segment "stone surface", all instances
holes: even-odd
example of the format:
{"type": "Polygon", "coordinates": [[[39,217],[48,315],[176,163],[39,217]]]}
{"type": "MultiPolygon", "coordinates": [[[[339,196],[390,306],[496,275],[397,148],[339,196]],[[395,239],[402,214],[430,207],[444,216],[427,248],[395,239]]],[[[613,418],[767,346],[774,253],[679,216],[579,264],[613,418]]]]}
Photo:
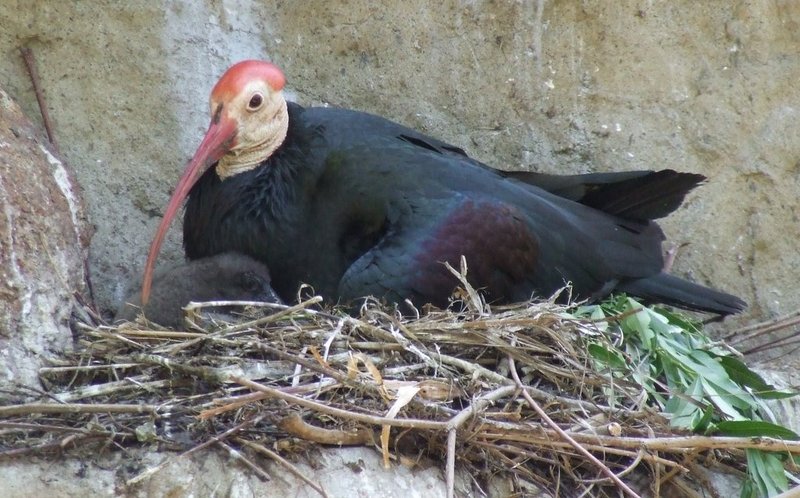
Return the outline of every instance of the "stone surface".
{"type": "MultiPolygon", "coordinates": [[[[304,103],[329,103],[378,113],[462,146],[475,156],[499,168],[532,168],[563,173],[669,167],[706,174],[710,181],[664,224],[672,242],[689,244],[679,252],[675,273],[740,294],[752,304],[748,318],[789,311],[800,305],[800,294],[793,291],[800,274],[796,247],[800,135],[792,132],[800,123],[800,61],[798,57],[800,3],[788,1],[563,2],[533,1],[369,2],[364,0],[165,2],[91,0],[83,2],[4,2],[0,7],[0,80],[33,116],[36,105],[16,47],[25,43],[34,49],[64,155],[78,170],[96,232],[92,245],[92,272],[101,308],[113,311],[141,272],[146,250],[170,191],[207,124],[206,96],[218,76],[233,61],[253,57],[271,58],[284,68],[297,98],[304,103]]],[[[178,230],[174,228],[161,264],[180,259],[178,230]]]]}
{"type": "MultiPolygon", "coordinates": [[[[539,0],[477,0],[374,2],[366,0],[242,1],[91,0],[66,2],[8,0],[0,3],[0,83],[31,117],[40,115],[17,47],[25,45],[33,49],[63,155],[73,165],[84,192],[94,236],[91,245],[91,272],[98,304],[106,312],[116,309],[140,276],[148,246],[170,192],[207,125],[207,92],[230,63],[244,58],[269,58],[284,68],[296,99],[303,103],[340,105],[380,114],[453,143],[494,167],[568,173],[667,167],[706,174],[710,180],[663,224],[671,240],[681,245],[674,272],[742,296],[752,304],[748,312],[728,325],[781,314],[800,308],[800,263],[797,247],[800,186],[800,56],[800,3],[788,0],[650,2],[642,0],[562,2],[539,0]]],[[[49,175],[28,168],[10,174],[35,180],[29,191],[3,180],[2,187],[34,200],[25,207],[35,214],[46,208],[62,212],[66,224],[41,230],[73,241],[71,208],[49,175]]],[[[12,289],[28,299],[29,307],[1,309],[0,326],[14,327],[20,313],[33,312],[50,327],[62,327],[68,304],[63,294],[49,304],[38,301],[37,286],[12,289]]],[[[27,489],[57,494],[56,484],[84,474],[80,462],[70,461],[61,466],[48,462],[19,474],[27,489]]],[[[63,261],[36,285],[51,286],[77,278],[79,256],[56,241],[39,246],[63,261]]],[[[97,486],[98,495],[115,493],[113,471],[101,471],[95,480],[75,480],[76,485],[97,486]]],[[[179,229],[174,226],[160,261],[164,265],[181,260],[179,229]]],[[[186,474],[203,479],[208,468],[199,463],[170,474],[180,497],[186,474]]],[[[241,487],[225,480],[208,495],[249,496],[249,477],[241,487]]],[[[65,346],[66,336],[32,336],[29,351],[65,346]]],[[[6,216],[0,223],[4,252],[13,234],[6,216]]],[[[33,140],[28,142],[29,155],[46,158],[33,140]]],[[[4,368],[18,352],[0,349],[4,368]]],[[[228,472],[229,461],[213,464],[228,472]]],[[[19,238],[28,248],[39,242],[19,238]]],[[[11,329],[0,329],[0,343],[11,329]]]]}
{"type": "Polygon", "coordinates": [[[39,388],[38,369],[46,355],[65,349],[72,341],[69,322],[74,301],[73,292],[84,292],[84,262],[88,243],[80,191],[74,183],[68,166],[51,154],[37,136],[36,131],[13,100],[0,87],[0,385],[7,386],[17,384],[39,388]]]}
{"type": "MultiPolygon", "coordinates": [[[[271,481],[263,481],[234,459],[219,451],[202,451],[188,457],[181,457],[173,453],[150,453],[134,450],[124,455],[120,451],[102,455],[97,460],[87,459],[61,458],[48,461],[13,462],[0,466],[0,480],[5,498],[29,498],[47,496],[66,498],[99,497],[160,498],[219,497],[238,498],[258,496],[268,498],[274,497],[317,498],[319,493],[274,463],[264,462],[271,481]],[[134,484],[125,484],[148,470],[157,469],[134,484]]],[[[307,477],[324,488],[330,498],[430,498],[447,496],[441,470],[433,467],[413,469],[393,464],[390,469],[384,469],[380,455],[374,450],[366,448],[344,448],[335,450],[324,449],[315,455],[314,465],[298,462],[293,463],[307,477]]],[[[456,478],[456,497],[475,496],[470,477],[459,471],[456,478]]],[[[489,496],[503,497],[499,484],[489,496]]]]}

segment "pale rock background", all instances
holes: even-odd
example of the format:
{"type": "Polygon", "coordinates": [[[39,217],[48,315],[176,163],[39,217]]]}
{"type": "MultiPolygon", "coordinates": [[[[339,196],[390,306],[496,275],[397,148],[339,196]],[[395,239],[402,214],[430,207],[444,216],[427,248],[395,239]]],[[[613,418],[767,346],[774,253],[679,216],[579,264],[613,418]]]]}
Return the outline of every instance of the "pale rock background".
{"type": "MultiPolygon", "coordinates": [[[[709,182],[690,196],[684,206],[663,223],[671,241],[681,245],[674,272],[739,295],[752,303],[747,313],[726,323],[730,327],[800,308],[800,258],[797,251],[800,160],[800,3],[792,0],[635,1],[475,0],[376,2],[367,0],[247,1],[88,0],[72,2],[6,0],[0,3],[0,85],[32,119],[39,120],[39,111],[18,48],[23,45],[33,48],[63,157],[73,169],[83,194],[92,231],[89,264],[96,301],[103,312],[114,310],[140,275],[148,246],[172,188],[207,126],[207,94],[229,64],[245,58],[270,58],[285,70],[294,98],[302,103],[344,106],[380,114],[458,145],[494,167],[566,173],[668,168],[707,174],[709,182]]],[[[161,264],[182,259],[177,223],[160,260],[161,264]]]]}
{"type": "MultiPolygon", "coordinates": [[[[34,49],[62,153],[77,171],[96,231],[90,251],[95,295],[102,309],[114,309],[140,274],[149,243],[169,193],[207,125],[207,95],[219,75],[234,61],[255,57],[272,59],[284,69],[298,101],[307,104],[326,103],[378,113],[451,142],[495,167],[568,173],[669,167],[706,174],[710,181],[664,224],[673,243],[690,243],[680,251],[674,272],[740,295],[751,302],[750,315],[756,317],[791,311],[800,305],[795,287],[800,275],[796,246],[800,165],[800,3],[792,1],[517,1],[375,2],[363,0],[263,1],[90,1],[75,2],[7,1],[0,4],[0,84],[35,118],[39,113],[17,47],[24,43],[34,49]]],[[[177,223],[161,263],[181,259],[177,223]]]]}

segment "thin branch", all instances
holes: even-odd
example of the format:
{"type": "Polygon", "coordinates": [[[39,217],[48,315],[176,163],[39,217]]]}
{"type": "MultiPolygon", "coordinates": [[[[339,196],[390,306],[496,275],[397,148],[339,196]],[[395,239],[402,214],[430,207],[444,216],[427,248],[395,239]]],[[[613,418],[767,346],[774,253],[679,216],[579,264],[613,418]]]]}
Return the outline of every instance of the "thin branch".
{"type": "Polygon", "coordinates": [[[267,472],[250,460],[238,450],[232,447],[223,441],[216,441],[216,444],[227,450],[228,454],[234,459],[240,462],[260,476],[263,480],[268,481],[272,480],[271,476],[267,472]]]}
{"type": "Polygon", "coordinates": [[[72,366],[42,367],[38,370],[40,375],[53,375],[65,373],[84,372],[88,372],[100,370],[128,369],[137,367],[141,365],[140,363],[116,363],[114,364],[77,365],[72,366]]]}
{"type": "Polygon", "coordinates": [[[130,413],[149,414],[156,415],[158,410],[158,406],[141,404],[88,404],[66,403],[61,404],[51,403],[29,403],[31,404],[0,406],[0,417],[7,417],[36,414],[84,413],[130,413]]]}
{"type": "Polygon", "coordinates": [[[262,445],[240,438],[236,438],[237,442],[257,452],[267,456],[281,465],[298,478],[310,486],[324,498],[329,498],[323,487],[316,483],[306,476],[295,466],[290,462],[283,458],[281,456],[262,445]]]}
{"type": "Polygon", "coordinates": [[[255,390],[263,392],[281,400],[333,416],[367,423],[375,425],[384,425],[422,429],[448,430],[448,423],[435,421],[414,419],[403,419],[389,418],[353,412],[333,407],[314,401],[293,395],[249,380],[241,377],[232,376],[230,380],[255,390]]]}
{"type": "Polygon", "coordinates": [[[106,439],[116,437],[127,436],[127,434],[117,434],[111,435],[107,433],[94,434],[92,433],[72,435],[68,437],[71,439],[61,439],[37,445],[0,451],[0,460],[5,459],[16,459],[24,455],[35,454],[51,451],[63,451],[67,445],[80,446],[84,446],[86,442],[95,439],[106,439]]]}
{"type": "Polygon", "coordinates": [[[457,430],[453,428],[448,431],[447,444],[446,476],[447,494],[447,498],[454,498],[455,494],[454,492],[455,476],[455,456],[456,446],[457,430]]]}
{"type": "Polygon", "coordinates": [[[54,394],[53,397],[57,400],[63,403],[69,403],[88,398],[100,396],[106,396],[132,390],[152,390],[170,386],[173,382],[173,379],[167,379],[148,381],[149,376],[142,375],[126,378],[122,380],[99,384],[80,386],[71,391],[54,394]]]}
{"type": "MultiPolygon", "coordinates": [[[[500,445],[494,442],[486,440],[492,438],[485,438],[482,434],[471,441],[471,444],[489,448],[495,448],[528,456],[532,456],[531,451],[514,445],[510,442],[500,445]]],[[[582,443],[584,448],[598,453],[616,455],[632,458],[636,458],[642,452],[616,448],[610,446],[582,443]]],[[[688,472],[687,468],[673,461],[647,453],[643,453],[641,458],[645,461],[650,462],[674,468],[680,472],[688,472]]],[[[554,440],[551,438],[548,443],[542,442],[536,442],[539,446],[543,447],[547,446],[555,448],[574,448],[571,444],[565,441],[554,440]]]]}
{"type": "Polygon", "coordinates": [[[795,318],[800,317],[800,309],[762,322],[760,322],[739,328],[722,337],[722,340],[729,342],[733,339],[744,336],[750,332],[768,329],[776,330],[778,328],[782,328],[784,324],[793,322],[795,318]],[[772,327],[777,326],[777,328],[772,327]]]}
{"type": "Polygon", "coordinates": [[[170,346],[166,351],[162,351],[173,355],[182,350],[195,345],[203,341],[212,339],[232,336],[256,327],[276,321],[286,316],[294,314],[295,312],[302,311],[313,315],[317,312],[306,308],[322,302],[322,297],[315,296],[294,306],[288,307],[276,313],[258,319],[229,326],[219,330],[185,342],[170,346]]]}
{"type": "Polygon", "coordinates": [[[18,422],[8,422],[0,421],[0,429],[27,431],[38,431],[61,432],[66,432],[97,435],[104,434],[108,436],[114,435],[116,433],[108,432],[104,432],[92,430],[91,431],[85,428],[77,428],[60,426],[49,424],[42,424],[18,422]]]}
{"type": "MultiPolygon", "coordinates": [[[[777,452],[800,453],[800,441],[787,441],[764,437],[736,437],[704,436],[660,437],[651,438],[645,437],[630,437],[610,436],[564,431],[571,439],[583,444],[594,444],[602,447],[636,449],[642,448],[649,451],[659,451],[675,453],[683,453],[689,450],[728,449],[757,449],[777,452]]],[[[530,426],[517,425],[517,433],[511,432],[505,428],[499,429],[495,432],[489,428],[481,432],[481,436],[487,439],[498,439],[514,442],[547,445],[554,445],[553,436],[561,433],[553,429],[540,428],[541,435],[533,434],[530,426]]],[[[494,422],[488,422],[487,426],[494,425],[494,422]]]]}
{"type": "Polygon", "coordinates": [[[512,355],[508,355],[509,364],[509,368],[516,384],[521,390],[523,396],[529,404],[540,417],[558,433],[560,437],[567,441],[581,454],[592,462],[620,488],[627,494],[633,498],[641,498],[633,490],[613,473],[610,469],[576,441],[571,438],[569,434],[558,426],[528,393],[521,381],[516,370],[516,366],[512,355]]]}
{"type": "Polygon", "coordinates": [[[127,486],[131,486],[153,475],[161,470],[174,460],[178,458],[183,458],[211,445],[217,443],[241,430],[257,423],[264,418],[265,414],[249,418],[233,427],[218,435],[210,438],[202,443],[195,446],[174,458],[166,458],[159,464],[154,467],[149,468],[125,482],[127,486]]]}
{"type": "Polygon", "coordinates": [[[27,47],[20,47],[19,49],[25,62],[42,117],[44,127],[49,141],[56,154],[59,154],[59,147],[54,133],[52,124],[42,88],[34,56],[31,48],[27,47]]]}
{"type": "Polygon", "coordinates": [[[306,422],[297,414],[292,414],[284,418],[276,424],[279,429],[283,430],[291,435],[310,441],[328,445],[345,446],[361,446],[375,444],[375,439],[374,434],[371,430],[365,429],[359,429],[354,432],[337,429],[327,429],[315,426],[306,422]]]}
{"type": "Polygon", "coordinates": [[[517,386],[502,386],[478,398],[469,406],[450,419],[447,423],[447,430],[450,431],[458,428],[471,417],[476,415],[492,402],[502,398],[511,394],[517,390],[517,386]]]}

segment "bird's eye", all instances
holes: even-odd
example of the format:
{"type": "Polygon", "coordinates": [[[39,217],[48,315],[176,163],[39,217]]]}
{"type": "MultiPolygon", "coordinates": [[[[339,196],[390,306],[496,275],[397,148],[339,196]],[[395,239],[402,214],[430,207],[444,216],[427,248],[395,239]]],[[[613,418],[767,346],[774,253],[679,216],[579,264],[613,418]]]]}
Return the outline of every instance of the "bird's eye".
{"type": "Polygon", "coordinates": [[[254,111],[261,107],[263,103],[263,97],[260,93],[256,93],[252,95],[252,96],[248,104],[248,110],[254,111]]]}

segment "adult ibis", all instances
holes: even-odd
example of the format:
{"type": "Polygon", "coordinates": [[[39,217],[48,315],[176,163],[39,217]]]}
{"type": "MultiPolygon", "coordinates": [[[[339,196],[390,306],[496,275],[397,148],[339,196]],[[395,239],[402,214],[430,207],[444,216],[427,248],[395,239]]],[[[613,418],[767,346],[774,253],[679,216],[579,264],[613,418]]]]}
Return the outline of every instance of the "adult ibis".
{"type": "Polygon", "coordinates": [[[665,235],[653,220],[671,213],[704,177],[670,170],[569,176],[500,172],[468,157],[465,151],[378,116],[340,108],[304,107],[284,100],[285,75],[270,62],[251,60],[236,63],[224,73],[210,94],[210,126],[173,193],[149,251],[141,295],[146,303],[156,258],[168,227],[187,197],[183,231],[185,253],[190,260],[236,250],[268,265],[274,289],[283,298],[291,301],[301,284],[308,284],[330,301],[348,302],[370,294],[394,302],[446,304],[458,282],[443,265],[444,261],[457,268],[462,255],[466,258],[470,283],[484,292],[489,302],[507,302],[547,296],[570,283],[574,297],[596,299],[618,290],[651,301],[720,314],[737,313],[746,306],[739,298],[665,273],[661,246],[665,235]]]}

